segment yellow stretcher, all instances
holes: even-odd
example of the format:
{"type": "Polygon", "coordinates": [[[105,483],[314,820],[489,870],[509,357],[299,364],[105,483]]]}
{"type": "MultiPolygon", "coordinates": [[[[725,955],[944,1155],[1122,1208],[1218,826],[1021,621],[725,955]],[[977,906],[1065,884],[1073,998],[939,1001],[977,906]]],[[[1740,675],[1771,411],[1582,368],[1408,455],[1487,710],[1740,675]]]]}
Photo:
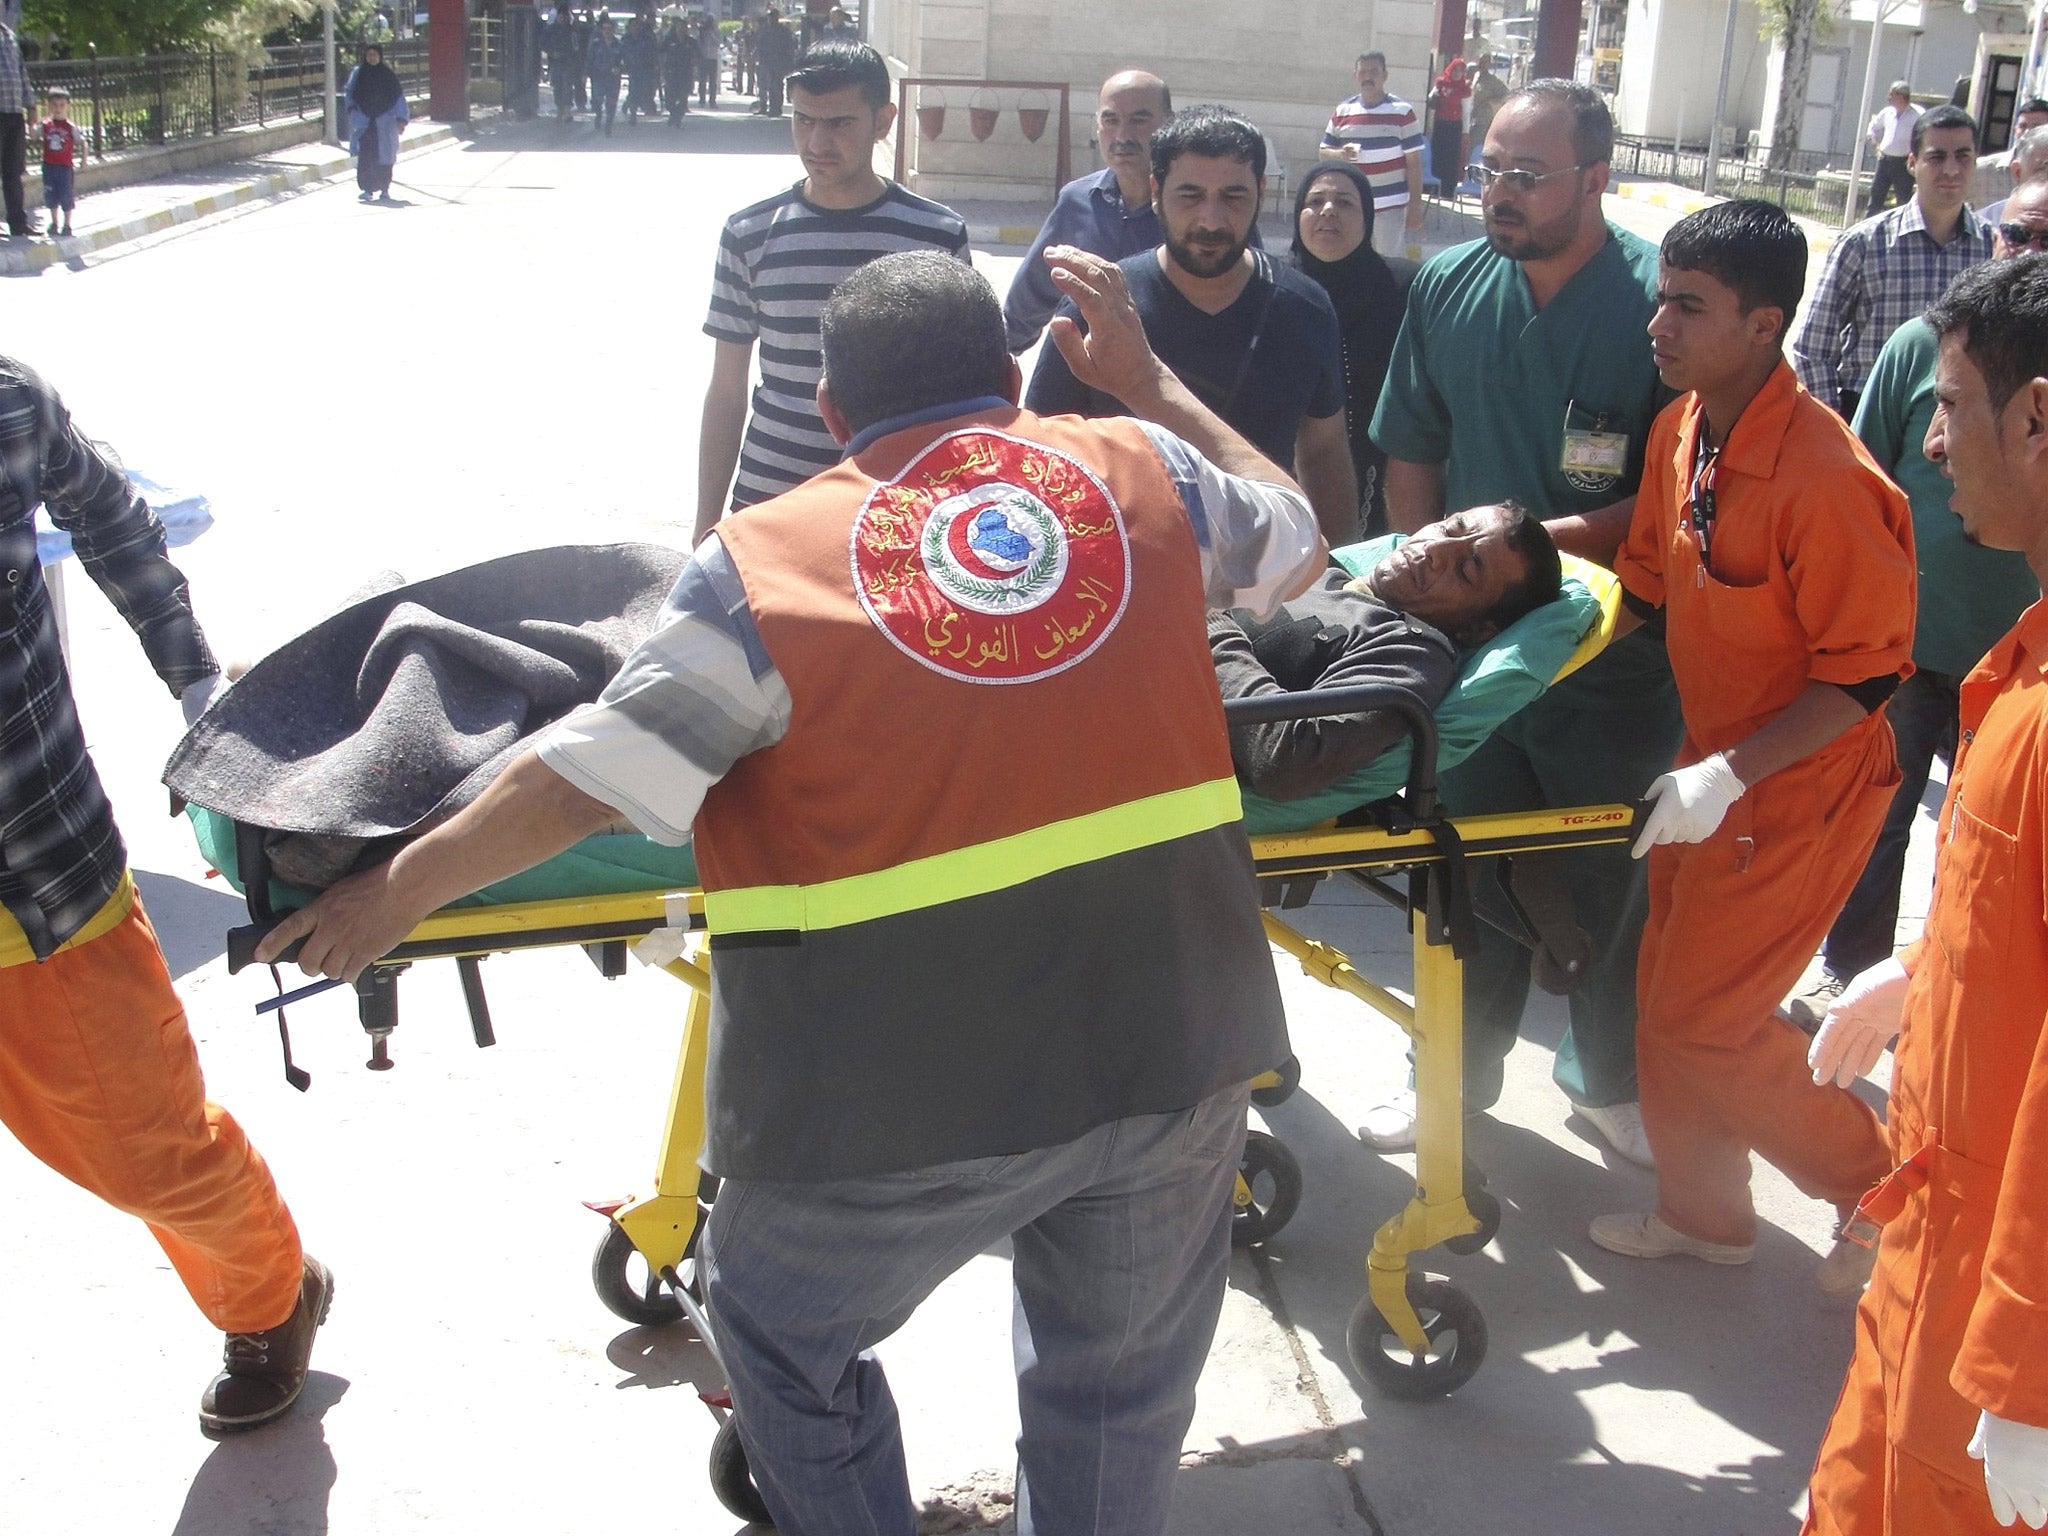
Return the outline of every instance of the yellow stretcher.
{"type": "MultiPolygon", "coordinates": [[[[1357,999],[1400,1026],[1412,1039],[1418,1107],[1415,1190],[1403,1208],[1379,1227],[1365,1261],[1367,1287],[1346,1332],[1348,1353],[1362,1375],[1391,1397],[1418,1399],[1448,1394],[1467,1382],[1483,1362],[1487,1332],[1478,1308],[1450,1279],[1413,1272],[1412,1256],[1439,1245],[1458,1255],[1476,1252],[1494,1236],[1502,1212],[1464,1153],[1462,961],[1476,924],[1468,867],[1475,860],[1614,845],[1635,836],[1640,807],[1613,804],[1451,819],[1437,806],[1434,721],[1410,701],[1365,688],[1233,701],[1225,707],[1237,722],[1395,707],[1408,715],[1414,747],[1406,793],[1366,809],[1360,822],[1252,838],[1266,933],[1312,977],[1357,999]],[[1303,904],[1314,881],[1335,876],[1356,880],[1407,914],[1413,949],[1413,1003],[1362,975],[1341,950],[1295,930],[1280,913],[1303,904]]],[[[589,949],[607,975],[622,974],[627,944],[690,987],[672,1093],[648,1195],[592,1206],[609,1220],[593,1262],[593,1281],[603,1303],[626,1321],[655,1325],[687,1317],[717,1352],[694,1271],[693,1250],[717,1184],[696,1162],[703,1144],[710,980],[701,895],[693,890],[654,891],[445,909],[426,920],[356,983],[360,1015],[372,1041],[372,1068],[390,1065],[385,1042],[396,1022],[395,977],[413,961],[452,957],[459,962],[479,1045],[492,1040],[475,965],[485,955],[574,943],[589,949]]],[[[1237,1184],[1237,1240],[1263,1240],[1283,1224],[1299,1192],[1299,1173],[1283,1146],[1255,1131],[1237,1184]]],[[[726,1396],[705,1394],[722,1425],[712,1451],[712,1484],[727,1508],[744,1519],[767,1518],[750,1480],[726,1396]]],[[[1558,676],[1584,665],[1611,637],[1617,603],[1609,593],[1603,618],[1558,676]]],[[[229,933],[229,970],[250,964],[265,922],[229,933]]],[[[1292,1063],[1252,1084],[1256,1101],[1275,1103],[1293,1089],[1292,1063]]]]}
{"type": "MultiPolygon", "coordinates": [[[[1464,866],[1473,859],[1614,844],[1633,837],[1637,808],[1619,804],[1447,820],[1413,791],[1371,823],[1253,839],[1261,883],[1278,899],[1304,897],[1303,882],[1329,875],[1352,877],[1407,912],[1413,947],[1412,1004],[1361,974],[1341,949],[1301,934],[1270,907],[1262,914],[1267,935],[1312,977],[1363,1002],[1401,1027],[1413,1040],[1418,1105],[1415,1190],[1405,1206],[1378,1229],[1365,1262],[1368,1289],[1350,1323],[1346,1347],[1360,1372],[1392,1397],[1421,1398],[1450,1393],[1472,1377],[1485,1355],[1485,1327],[1476,1305],[1447,1279],[1411,1272],[1412,1256],[1440,1244],[1454,1253],[1475,1253],[1492,1238],[1501,1209],[1465,1160],[1461,950],[1472,917],[1464,866]]],[[[417,960],[479,956],[555,945],[613,946],[662,930],[672,950],[683,932],[696,936],[657,963],[690,987],[673,1089],[648,1195],[596,1208],[611,1221],[593,1263],[593,1281],[605,1304],[629,1322],[662,1324],[688,1314],[709,1342],[690,1256],[716,1184],[696,1166],[703,1139],[710,977],[702,944],[702,898],[692,890],[533,902],[514,907],[455,908],[431,916],[357,985],[366,998],[389,988],[398,970],[417,960]]],[[[714,1484],[735,1514],[759,1519],[729,1417],[714,1448],[714,1484]]],[[[1254,1141],[1238,1191],[1239,1206],[1255,1222],[1293,1203],[1283,1184],[1267,1206],[1253,1207],[1254,1190],[1275,1168],[1273,1150],[1254,1141]]],[[[260,926],[231,935],[230,969],[247,964],[260,926]]],[[[379,1059],[396,1012],[365,1012],[379,1059]]],[[[1269,1102],[1293,1085],[1277,1072],[1253,1085],[1269,1102]]],[[[1280,1223],[1253,1230],[1264,1238],[1280,1223]]]]}

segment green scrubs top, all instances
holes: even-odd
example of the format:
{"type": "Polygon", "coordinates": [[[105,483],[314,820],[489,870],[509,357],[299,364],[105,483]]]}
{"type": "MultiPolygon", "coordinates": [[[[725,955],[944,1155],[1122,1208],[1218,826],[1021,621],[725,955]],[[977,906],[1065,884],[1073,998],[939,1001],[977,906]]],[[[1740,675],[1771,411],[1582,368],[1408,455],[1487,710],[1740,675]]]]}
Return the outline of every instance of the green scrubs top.
{"type": "Polygon", "coordinates": [[[1913,521],[1918,577],[1918,611],[1912,660],[1925,671],[1955,676],[1966,674],[2041,594],[2023,555],[1974,546],[1964,538],[1961,521],[1949,507],[1952,485],[1922,450],[1935,407],[1934,378],[1939,342],[1924,320],[1915,317],[1889,336],[1867,381],[1853,426],[1875,459],[1908,495],[1913,521]]]}
{"type": "MultiPolygon", "coordinates": [[[[1634,494],[1641,480],[1650,425],[1672,396],[1659,380],[1646,331],[1656,305],[1658,250],[1644,239],[1610,224],[1608,242],[1539,310],[1521,265],[1480,240],[1452,248],[1427,261],[1409,287],[1405,314],[1370,432],[1376,444],[1393,458],[1444,466],[1446,513],[1512,497],[1544,520],[1594,511],[1634,494]],[[1617,475],[1568,473],[1562,468],[1568,419],[1570,431],[1627,434],[1626,468],[1617,475]]],[[[1558,689],[1583,707],[1605,699],[1621,705],[1669,688],[1669,670],[1659,641],[1639,635],[1620,642],[1558,689]]]]}

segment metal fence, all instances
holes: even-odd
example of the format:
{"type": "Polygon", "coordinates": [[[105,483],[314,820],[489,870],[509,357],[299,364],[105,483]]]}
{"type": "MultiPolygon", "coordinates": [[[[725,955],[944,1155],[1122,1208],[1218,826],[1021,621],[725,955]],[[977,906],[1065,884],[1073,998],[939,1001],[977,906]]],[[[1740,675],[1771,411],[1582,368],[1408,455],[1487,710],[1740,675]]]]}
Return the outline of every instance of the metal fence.
{"type": "MultiPolygon", "coordinates": [[[[29,79],[39,101],[53,87],[64,87],[71,95],[71,120],[77,124],[90,154],[97,158],[132,148],[216,135],[238,126],[323,115],[324,43],[267,48],[244,67],[236,58],[215,52],[43,61],[28,64],[29,79]]],[[[409,97],[424,96],[428,89],[428,43],[424,36],[391,42],[384,57],[398,73],[409,97]]],[[[495,21],[482,17],[471,22],[467,51],[471,79],[495,79],[501,52],[495,21]]],[[[337,45],[337,87],[355,65],[357,44],[337,45]]],[[[27,136],[31,163],[40,156],[40,135],[27,136]]]]}
{"type": "MultiPolygon", "coordinates": [[[[1849,181],[1846,157],[1825,153],[1801,151],[1793,153],[1784,167],[1774,168],[1767,163],[1767,152],[1743,146],[1722,151],[1717,167],[1715,193],[1730,197],[1754,197],[1771,201],[1790,212],[1832,223],[1841,223],[1849,181]]],[[[1612,166],[1617,175],[1663,180],[1696,190],[1704,189],[1707,147],[1616,136],[1612,166]]]]}

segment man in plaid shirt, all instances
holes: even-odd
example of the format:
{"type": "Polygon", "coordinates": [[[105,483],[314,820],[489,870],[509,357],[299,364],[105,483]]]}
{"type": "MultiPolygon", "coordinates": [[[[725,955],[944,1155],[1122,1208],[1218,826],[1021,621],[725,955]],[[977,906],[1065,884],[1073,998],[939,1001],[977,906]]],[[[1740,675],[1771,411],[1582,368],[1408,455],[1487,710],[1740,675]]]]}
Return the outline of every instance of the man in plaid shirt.
{"type": "Polygon", "coordinates": [[[0,190],[11,235],[20,238],[37,233],[24,201],[23,186],[26,168],[26,132],[35,115],[34,101],[16,33],[5,19],[0,17],[0,190]]]}
{"type": "Polygon", "coordinates": [[[164,530],[106,453],[77,433],[57,395],[28,367],[0,355],[0,1121],[51,1168],[148,1224],[201,1311],[227,1335],[224,1370],[204,1389],[201,1426],[215,1432],[250,1428],[282,1416],[302,1390],[314,1335],[332,1296],[329,1271],[306,1254],[264,1163],[229,1112],[206,1101],[200,1065],[169,973],[127,867],[124,846],[85,746],[37,553],[34,515],[40,503],[70,536],[82,565],[126,620],[191,724],[223,684],[219,669],[192,614],[186,580],[168,560],[164,530]]]}
{"type": "Polygon", "coordinates": [[[1800,380],[1811,394],[1850,417],[1882,347],[1895,330],[1930,307],[1958,273],[1992,256],[1992,229],[1967,206],[1966,199],[1975,163],[1976,123],[1961,109],[1944,105],[1922,114],[1914,126],[1909,164],[1916,192],[1909,202],[1857,224],[1837,239],[1803,320],[1791,337],[1791,357],[1800,380]]]}

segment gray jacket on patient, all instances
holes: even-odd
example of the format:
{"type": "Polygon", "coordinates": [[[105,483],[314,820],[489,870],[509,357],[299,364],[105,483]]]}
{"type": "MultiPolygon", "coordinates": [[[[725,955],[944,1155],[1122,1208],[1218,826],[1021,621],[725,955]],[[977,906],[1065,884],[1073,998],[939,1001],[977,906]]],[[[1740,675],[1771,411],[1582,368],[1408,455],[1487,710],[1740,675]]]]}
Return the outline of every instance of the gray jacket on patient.
{"type": "MultiPolygon", "coordinates": [[[[1333,567],[1307,592],[1285,604],[1264,624],[1244,610],[1210,616],[1209,639],[1224,699],[1374,684],[1400,686],[1433,712],[1458,678],[1458,647],[1442,632],[1349,585],[1351,576],[1333,567]]],[[[1362,768],[1405,737],[1401,717],[1385,710],[1230,728],[1233,763],[1241,783],[1273,801],[1298,799],[1322,790],[1362,768]]]]}

